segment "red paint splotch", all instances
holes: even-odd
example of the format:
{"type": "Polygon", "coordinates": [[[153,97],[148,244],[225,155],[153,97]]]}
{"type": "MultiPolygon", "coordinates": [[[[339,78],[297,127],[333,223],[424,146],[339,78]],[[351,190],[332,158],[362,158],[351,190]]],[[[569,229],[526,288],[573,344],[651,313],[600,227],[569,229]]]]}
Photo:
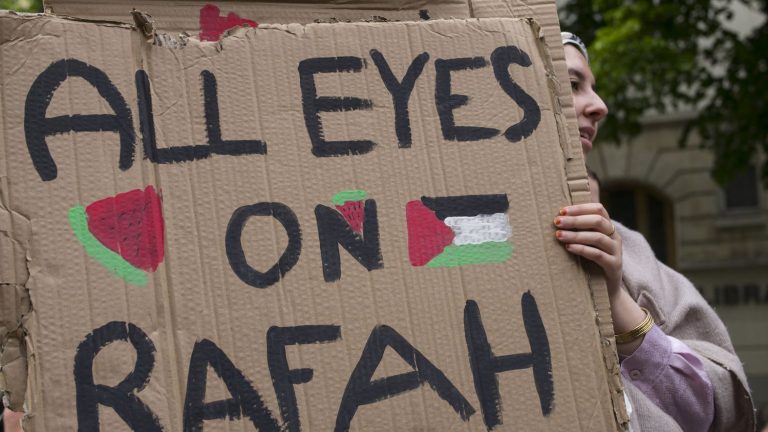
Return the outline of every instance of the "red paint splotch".
{"type": "Polygon", "coordinates": [[[224,32],[234,27],[245,25],[252,27],[257,27],[258,23],[252,20],[243,18],[233,12],[231,12],[225,16],[221,16],[219,7],[211,4],[207,4],[201,8],[199,17],[200,31],[200,39],[204,41],[217,41],[224,32]]]}
{"type": "Polygon", "coordinates": [[[123,193],[96,201],[86,207],[89,232],[106,247],[119,255],[135,267],[150,272],[155,271],[159,264],[164,259],[164,249],[163,218],[160,198],[151,185],[144,190],[138,189],[123,193]]]}
{"type": "Polygon", "coordinates": [[[409,260],[413,266],[424,266],[435,257],[441,253],[447,246],[451,244],[455,236],[454,232],[429,209],[419,199],[406,203],[406,215],[408,235],[408,242],[409,260]]]}

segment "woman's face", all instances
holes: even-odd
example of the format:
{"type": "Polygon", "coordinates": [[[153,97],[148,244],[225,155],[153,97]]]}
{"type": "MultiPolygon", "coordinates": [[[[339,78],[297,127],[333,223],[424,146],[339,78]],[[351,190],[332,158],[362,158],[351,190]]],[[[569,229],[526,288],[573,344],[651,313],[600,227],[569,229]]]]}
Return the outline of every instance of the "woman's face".
{"type": "Polygon", "coordinates": [[[608,112],[607,106],[595,91],[595,80],[591,70],[585,58],[575,46],[565,45],[565,57],[572,89],[582,148],[586,155],[591,149],[598,130],[598,123],[608,112]]]}

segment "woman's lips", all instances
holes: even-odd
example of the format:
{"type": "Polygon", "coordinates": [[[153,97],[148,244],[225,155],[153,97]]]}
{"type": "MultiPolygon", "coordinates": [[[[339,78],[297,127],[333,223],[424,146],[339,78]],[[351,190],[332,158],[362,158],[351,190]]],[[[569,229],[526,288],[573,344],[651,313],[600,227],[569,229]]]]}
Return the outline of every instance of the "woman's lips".
{"type": "Polygon", "coordinates": [[[582,146],[586,149],[592,149],[592,141],[596,130],[592,127],[586,126],[588,127],[583,127],[579,128],[580,139],[582,146]]]}

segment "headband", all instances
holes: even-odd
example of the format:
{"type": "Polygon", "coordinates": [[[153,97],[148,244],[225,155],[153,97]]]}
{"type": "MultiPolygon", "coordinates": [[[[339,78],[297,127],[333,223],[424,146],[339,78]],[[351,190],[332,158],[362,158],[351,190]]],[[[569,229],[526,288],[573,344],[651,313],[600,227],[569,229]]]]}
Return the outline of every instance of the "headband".
{"type": "Polygon", "coordinates": [[[574,34],[570,32],[561,32],[561,36],[563,45],[571,45],[577,48],[589,63],[589,58],[586,46],[583,41],[579,37],[574,34]]]}

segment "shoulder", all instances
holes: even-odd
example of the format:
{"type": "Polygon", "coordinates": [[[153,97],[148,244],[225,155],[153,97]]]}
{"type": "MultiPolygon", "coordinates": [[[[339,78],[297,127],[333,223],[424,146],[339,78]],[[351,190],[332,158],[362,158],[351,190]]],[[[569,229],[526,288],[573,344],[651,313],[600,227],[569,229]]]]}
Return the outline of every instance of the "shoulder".
{"type": "Polygon", "coordinates": [[[657,269],[660,264],[656,258],[655,254],[644,236],[640,233],[631,229],[616,221],[611,221],[616,228],[616,232],[621,236],[624,267],[624,272],[629,271],[630,275],[636,269],[643,272],[653,269],[657,269]]]}
{"type": "Polygon", "coordinates": [[[619,222],[614,220],[611,220],[615,227],[617,232],[621,237],[623,243],[625,247],[630,246],[634,248],[651,250],[650,246],[644,236],[639,232],[631,229],[619,222]]]}
{"type": "Polygon", "coordinates": [[[655,320],[668,335],[683,329],[689,329],[692,315],[701,320],[701,314],[706,315],[707,319],[718,320],[691,282],[683,275],[660,262],[649,244],[639,232],[627,228],[619,223],[615,223],[617,232],[622,237],[622,282],[629,293],[637,303],[650,310],[655,320]]]}

